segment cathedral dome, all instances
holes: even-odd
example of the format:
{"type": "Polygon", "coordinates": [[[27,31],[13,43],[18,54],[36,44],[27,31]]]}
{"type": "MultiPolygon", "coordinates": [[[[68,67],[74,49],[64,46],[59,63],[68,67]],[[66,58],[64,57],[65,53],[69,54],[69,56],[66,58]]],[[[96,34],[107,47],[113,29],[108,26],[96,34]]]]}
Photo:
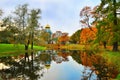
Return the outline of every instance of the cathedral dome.
{"type": "Polygon", "coordinates": [[[45,27],[45,31],[49,33],[51,36],[52,33],[50,29],[50,25],[48,23],[45,27]]]}
{"type": "Polygon", "coordinates": [[[44,27],[46,28],[50,28],[50,25],[48,24],[44,27]]]}

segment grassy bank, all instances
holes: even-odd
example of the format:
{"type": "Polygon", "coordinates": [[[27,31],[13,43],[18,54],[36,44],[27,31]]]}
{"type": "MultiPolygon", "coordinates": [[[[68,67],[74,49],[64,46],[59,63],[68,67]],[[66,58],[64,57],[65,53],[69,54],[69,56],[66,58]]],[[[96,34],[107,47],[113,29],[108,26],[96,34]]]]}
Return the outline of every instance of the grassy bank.
{"type": "MultiPolygon", "coordinates": [[[[14,55],[16,55],[21,54],[25,52],[24,47],[24,45],[16,44],[17,45],[11,44],[0,44],[0,56],[14,55]]],[[[45,50],[45,47],[38,46],[34,46],[34,51],[45,50]]],[[[29,47],[29,52],[30,50],[30,45],[29,47]]]]}
{"type": "Polygon", "coordinates": [[[85,45],[84,47],[84,45],[76,44],[70,44],[68,45],[60,46],[61,49],[65,49],[72,50],[84,50],[85,45]]]}
{"type": "Polygon", "coordinates": [[[104,51],[104,53],[103,51],[101,55],[103,55],[101,56],[108,60],[108,62],[112,63],[117,66],[117,68],[119,71],[119,76],[118,74],[117,79],[114,80],[120,80],[120,52],[107,51],[104,51]]]}

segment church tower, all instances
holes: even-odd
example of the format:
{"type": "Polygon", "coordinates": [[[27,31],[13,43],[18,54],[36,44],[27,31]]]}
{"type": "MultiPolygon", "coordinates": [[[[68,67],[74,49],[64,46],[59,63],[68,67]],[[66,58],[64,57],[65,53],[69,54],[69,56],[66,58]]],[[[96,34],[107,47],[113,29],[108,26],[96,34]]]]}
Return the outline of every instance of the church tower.
{"type": "Polygon", "coordinates": [[[49,33],[51,36],[52,34],[52,33],[50,29],[50,25],[48,23],[45,27],[45,31],[49,33]]]}
{"type": "Polygon", "coordinates": [[[50,25],[48,23],[45,27],[45,33],[46,31],[49,35],[48,42],[47,40],[48,45],[50,43],[53,43],[51,42],[52,38],[52,31],[50,29],[50,25]]]}

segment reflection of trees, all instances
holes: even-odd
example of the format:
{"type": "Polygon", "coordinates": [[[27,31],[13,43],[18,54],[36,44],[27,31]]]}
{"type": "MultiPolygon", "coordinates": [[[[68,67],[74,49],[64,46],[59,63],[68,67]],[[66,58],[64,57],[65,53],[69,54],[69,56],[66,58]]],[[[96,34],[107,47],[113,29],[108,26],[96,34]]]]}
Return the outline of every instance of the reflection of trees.
{"type": "Polygon", "coordinates": [[[82,79],[80,80],[95,80],[96,77],[93,77],[96,75],[93,70],[90,70],[90,67],[86,67],[85,65],[83,72],[82,71],[83,75],[82,73],[82,79]]]}
{"type": "Polygon", "coordinates": [[[79,51],[70,51],[71,53],[72,58],[78,63],[81,64],[81,59],[80,58],[81,52],[79,51]]]}
{"type": "Polygon", "coordinates": [[[62,57],[63,59],[63,61],[69,61],[68,58],[68,57],[70,54],[68,50],[59,50],[57,53],[57,55],[62,57]]]}
{"type": "Polygon", "coordinates": [[[108,63],[107,60],[106,60],[102,57],[100,55],[94,54],[89,51],[90,52],[82,52],[81,55],[81,60],[83,65],[91,67],[91,71],[92,69],[97,75],[100,80],[107,80],[111,78],[115,78],[117,76],[118,72],[115,66],[116,65],[111,64],[113,63],[108,63]]]}
{"type": "Polygon", "coordinates": [[[68,58],[69,54],[70,55],[68,50],[59,50],[55,52],[57,53],[52,55],[52,61],[53,59],[56,63],[60,63],[64,62],[69,61],[68,58]]]}
{"type": "Polygon", "coordinates": [[[50,52],[45,53],[47,52],[42,52],[44,53],[40,54],[40,58],[39,59],[42,63],[43,64],[44,64],[46,68],[50,68],[51,61],[51,57],[50,52]]]}
{"type": "Polygon", "coordinates": [[[91,51],[86,51],[88,52],[84,51],[70,51],[73,53],[71,55],[74,60],[80,64],[82,63],[85,67],[90,67],[92,71],[88,73],[90,74],[88,76],[84,73],[87,73],[85,72],[86,70],[82,73],[85,74],[83,77],[84,78],[88,80],[88,78],[90,78],[92,74],[96,73],[97,77],[101,80],[109,80],[111,78],[115,78],[117,76],[118,72],[117,68],[116,67],[116,66],[111,63],[108,63],[107,60],[106,60],[99,55],[91,53],[93,52],[91,51]]]}
{"type": "Polygon", "coordinates": [[[115,65],[111,64],[113,63],[108,63],[106,59],[105,61],[105,59],[98,55],[93,55],[89,58],[91,58],[92,63],[95,68],[95,71],[97,75],[100,80],[109,80],[111,78],[115,78],[117,76],[118,72],[118,71],[115,65]]]}
{"type": "Polygon", "coordinates": [[[41,51],[40,54],[37,54],[33,56],[33,53],[31,54],[31,58],[29,55],[29,61],[24,59],[23,56],[11,57],[1,57],[0,59],[0,63],[2,63],[10,67],[11,68],[5,69],[0,70],[0,75],[3,79],[4,80],[17,79],[19,78],[23,80],[37,80],[39,77],[39,79],[44,76],[45,68],[50,68],[51,62],[54,58],[54,60],[56,63],[58,59],[62,58],[61,62],[65,61],[66,57],[67,59],[70,54],[74,60],[80,64],[82,63],[85,67],[83,73],[83,80],[87,80],[90,79],[92,80],[93,76],[94,75],[96,74],[99,79],[102,80],[109,80],[111,78],[115,78],[118,73],[118,71],[116,67],[111,63],[107,63],[107,60],[104,59],[100,56],[95,54],[91,54],[91,52],[79,51],[69,51],[65,50],[59,51],[53,51],[50,50],[46,51],[41,51]]]}
{"type": "Polygon", "coordinates": [[[84,65],[84,69],[82,73],[83,74],[81,80],[92,80],[92,76],[96,74],[94,74],[94,71],[90,70],[90,69],[89,65],[90,67],[90,62],[86,53],[87,52],[81,51],[70,51],[73,53],[71,55],[74,60],[80,64],[83,64],[84,65]]]}
{"type": "MultiPolygon", "coordinates": [[[[4,57],[0,58],[0,62],[6,64],[4,65],[8,65],[11,67],[7,69],[4,69],[0,70],[1,76],[4,80],[16,79],[20,79],[19,78],[23,80],[27,80],[25,79],[30,80],[37,80],[37,79],[42,77],[44,72],[41,72],[41,74],[38,74],[37,72],[42,70],[43,69],[45,68],[43,67],[42,67],[38,64],[40,64],[39,58],[36,58],[40,56],[37,56],[34,60],[29,60],[28,62],[24,60],[26,59],[22,59],[19,61],[15,61],[15,59],[11,57],[4,57]]],[[[33,59],[32,56],[31,59],[33,59]]]]}

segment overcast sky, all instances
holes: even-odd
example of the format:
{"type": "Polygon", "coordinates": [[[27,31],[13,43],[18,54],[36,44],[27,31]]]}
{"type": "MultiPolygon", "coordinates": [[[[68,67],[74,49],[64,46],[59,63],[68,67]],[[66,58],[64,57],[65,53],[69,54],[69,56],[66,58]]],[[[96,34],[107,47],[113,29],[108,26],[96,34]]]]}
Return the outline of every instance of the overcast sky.
{"type": "Polygon", "coordinates": [[[29,4],[29,8],[33,9],[34,8],[40,8],[42,12],[41,15],[41,17],[40,22],[42,26],[46,26],[44,25],[49,24],[51,27],[52,32],[58,31],[59,30],[63,32],[68,32],[69,34],[70,35],[74,33],[76,31],[81,28],[81,24],[79,23],[80,19],[79,14],[81,9],[86,6],[90,6],[93,7],[99,4],[100,2],[100,0],[0,0],[0,9],[4,10],[5,15],[7,15],[13,11],[14,11],[15,7],[20,4],[25,4],[25,3],[29,4]]]}

